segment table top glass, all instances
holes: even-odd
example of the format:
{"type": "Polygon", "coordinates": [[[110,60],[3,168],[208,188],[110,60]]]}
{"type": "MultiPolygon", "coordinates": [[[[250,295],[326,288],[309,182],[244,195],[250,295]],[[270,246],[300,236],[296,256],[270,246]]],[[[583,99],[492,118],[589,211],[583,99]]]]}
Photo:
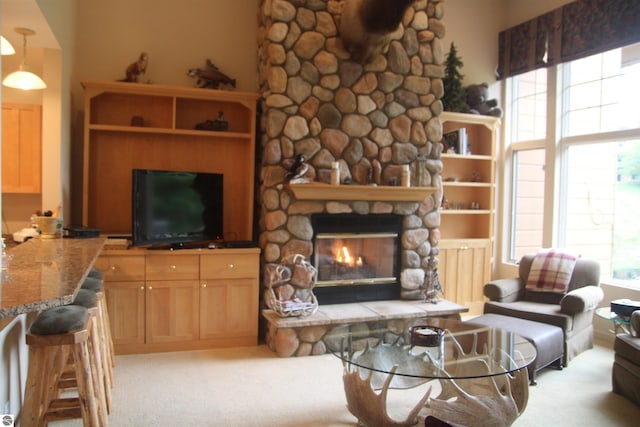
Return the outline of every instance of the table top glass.
{"type": "Polygon", "coordinates": [[[488,377],[515,372],[529,365],[536,357],[535,347],[525,338],[501,329],[472,325],[457,320],[437,318],[427,318],[417,322],[418,329],[424,331],[434,327],[443,332],[443,338],[433,346],[411,344],[413,334],[408,330],[395,331],[388,327],[374,328],[352,328],[350,332],[336,333],[324,341],[332,352],[351,368],[355,367],[381,374],[392,374],[402,377],[407,381],[414,379],[462,379],[488,377]]]}
{"type": "Polygon", "coordinates": [[[630,326],[630,318],[626,317],[620,316],[614,312],[612,312],[610,307],[600,307],[595,310],[596,315],[600,317],[618,324],[623,325],[630,326]]]}

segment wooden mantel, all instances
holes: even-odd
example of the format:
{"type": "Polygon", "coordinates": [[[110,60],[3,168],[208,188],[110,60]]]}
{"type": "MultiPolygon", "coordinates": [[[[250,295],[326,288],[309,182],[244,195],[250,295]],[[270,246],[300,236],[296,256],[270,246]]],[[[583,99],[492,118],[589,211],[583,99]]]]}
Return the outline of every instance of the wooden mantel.
{"type": "Polygon", "coordinates": [[[358,185],[331,185],[326,183],[316,182],[311,183],[293,184],[286,184],[285,186],[298,200],[348,200],[355,201],[359,200],[370,201],[416,202],[421,202],[429,195],[437,191],[437,187],[412,187],[390,186],[358,185]]]}

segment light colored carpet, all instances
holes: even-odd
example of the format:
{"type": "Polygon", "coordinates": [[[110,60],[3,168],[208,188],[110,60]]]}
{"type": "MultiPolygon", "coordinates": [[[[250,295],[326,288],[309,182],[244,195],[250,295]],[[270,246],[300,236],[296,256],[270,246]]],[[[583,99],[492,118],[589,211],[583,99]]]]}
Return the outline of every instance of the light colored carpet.
{"type": "MultiPolygon", "coordinates": [[[[296,358],[279,358],[265,346],[156,354],[116,356],[115,387],[113,391],[113,410],[109,417],[110,427],[179,426],[215,427],[220,426],[270,426],[287,427],[310,426],[357,426],[356,419],[346,408],[342,379],[342,364],[334,355],[327,355],[296,358]]],[[[530,388],[530,398],[525,413],[514,423],[515,427],[564,426],[638,426],[640,418],[640,407],[611,392],[610,377],[613,353],[608,347],[597,346],[574,359],[568,367],[561,371],[550,368],[539,373],[537,386],[530,388]]],[[[51,423],[55,427],[80,426],[82,422],[75,420],[51,423]]]]}

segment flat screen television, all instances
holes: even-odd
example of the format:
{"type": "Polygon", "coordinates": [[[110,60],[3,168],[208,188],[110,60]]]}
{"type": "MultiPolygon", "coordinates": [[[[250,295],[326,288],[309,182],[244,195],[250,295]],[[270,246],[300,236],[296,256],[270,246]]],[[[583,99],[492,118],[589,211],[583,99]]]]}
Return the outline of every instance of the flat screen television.
{"type": "Polygon", "coordinates": [[[140,169],[134,169],[132,173],[132,245],[137,246],[164,247],[175,248],[205,246],[209,242],[220,240],[223,235],[223,174],[210,173],[140,169]]]}

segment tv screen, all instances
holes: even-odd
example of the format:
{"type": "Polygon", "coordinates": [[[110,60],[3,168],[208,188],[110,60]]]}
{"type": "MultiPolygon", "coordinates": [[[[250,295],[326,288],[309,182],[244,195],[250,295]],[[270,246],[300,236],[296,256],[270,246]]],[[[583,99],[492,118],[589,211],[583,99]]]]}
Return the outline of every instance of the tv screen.
{"type": "Polygon", "coordinates": [[[222,238],[223,232],[223,174],[209,173],[134,169],[132,176],[132,242],[134,246],[152,245],[167,245],[171,247],[179,247],[190,243],[214,241],[222,238]]]}

